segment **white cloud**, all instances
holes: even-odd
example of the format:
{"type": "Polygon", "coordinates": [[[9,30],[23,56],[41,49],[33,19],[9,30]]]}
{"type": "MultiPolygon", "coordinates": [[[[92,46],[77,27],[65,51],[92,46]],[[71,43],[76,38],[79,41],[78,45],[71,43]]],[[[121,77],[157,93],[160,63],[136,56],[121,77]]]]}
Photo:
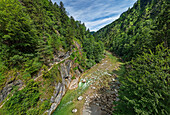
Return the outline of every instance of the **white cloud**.
{"type": "MultiPolygon", "coordinates": [[[[66,8],[66,9],[72,17],[73,16],[76,20],[81,20],[79,21],[84,22],[87,27],[88,28],[92,31],[96,31],[105,25],[106,25],[112,22],[120,16],[120,14],[127,10],[129,7],[133,7],[132,6],[136,0],[61,0],[64,4],[66,8]]],[[[53,2],[55,2],[59,3],[60,0],[53,0],[53,2]]]]}
{"type": "Polygon", "coordinates": [[[91,28],[91,31],[96,31],[105,26],[107,25],[105,24],[108,24],[112,22],[114,21],[112,20],[115,20],[119,18],[119,14],[118,16],[110,17],[111,18],[106,18],[104,19],[91,22],[85,22],[85,25],[90,28],[91,28]]]}

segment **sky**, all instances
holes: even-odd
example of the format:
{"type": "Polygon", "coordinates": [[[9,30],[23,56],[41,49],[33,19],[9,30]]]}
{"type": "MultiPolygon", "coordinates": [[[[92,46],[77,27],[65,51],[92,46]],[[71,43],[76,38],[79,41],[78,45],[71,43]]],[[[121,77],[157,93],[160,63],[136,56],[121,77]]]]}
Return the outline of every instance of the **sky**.
{"type": "Polygon", "coordinates": [[[137,0],[52,0],[53,4],[55,1],[58,5],[60,1],[62,1],[64,4],[64,8],[65,6],[66,10],[69,14],[69,16],[73,16],[75,20],[78,20],[82,22],[83,23],[85,23],[86,27],[90,29],[90,31],[96,31],[110,23],[119,18],[119,17],[123,12],[127,11],[128,8],[133,6],[133,5],[137,0]]]}

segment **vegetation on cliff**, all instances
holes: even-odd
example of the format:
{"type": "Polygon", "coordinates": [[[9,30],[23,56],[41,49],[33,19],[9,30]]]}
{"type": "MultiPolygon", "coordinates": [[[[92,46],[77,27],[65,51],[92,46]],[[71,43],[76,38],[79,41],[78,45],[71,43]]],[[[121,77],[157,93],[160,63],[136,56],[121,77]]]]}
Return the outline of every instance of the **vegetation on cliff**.
{"type": "Polygon", "coordinates": [[[170,23],[170,4],[168,0],[138,0],[131,9],[130,8],[120,16],[120,18],[95,33],[95,38],[104,42],[107,49],[120,56],[123,60],[127,62],[126,67],[127,67],[125,75],[119,77],[121,85],[118,98],[121,99],[114,104],[118,105],[115,108],[114,114],[129,115],[137,114],[146,115],[156,114],[163,115],[167,115],[170,113],[169,108],[170,91],[169,83],[170,55],[170,49],[169,51],[170,43],[169,27],[170,23]]]}
{"type": "MultiPolygon", "coordinates": [[[[169,73],[170,65],[170,37],[169,33],[170,19],[170,4],[169,0],[137,0],[133,7],[129,9],[120,16],[120,18],[95,33],[88,30],[83,23],[77,21],[71,16],[69,17],[62,2],[53,4],[51,0],[0,0],[0,97],[4,100],[0,100],[1,102],[0,114],[7,114],[11,115],[22,114],[35,115],[43,114],[45,110],[49,109],[51,105],[50,100],[53,93],[55,84],[62,81],[59,69],[61,66],[53,63],[62,63],[65,58],[73,61],[77,65],[73,67],[72,71],[83,70],[89,69],[103,58],[104,46],[105,44],[106,49],[119,56],[126,62],[126,72],[122,75],[118,77],[121,85],[118,98],[121,100],[115,102],[116,106],[113,114],[131,115],[136,114],[148,115],[153,114],[167,115],[170,113],[169,109],[170,101],[169,73]],[[40,82],[33,79],[38,76],[39,72],[43,76],[40,82]],[[20,85],[14,86],[13,82],[18,80],[22,80],[16,83],[20,85]],[[59,59],[57,58],[61,57],[62,61],[53,61],[59,59]],[[19,87],[23,81],[23,88],[19,87]]],[[[76,79],[74,75],[72,79],[76,79]]]]}
{"type": "Polygon", "coordinates": [[[131,59],[136,57],[144,52],[148,52],[148,48],[152,50],[154,50],[159,43],[160,45],[163,41],[165,47],[170,47],[169,26],[170,22],[169,21],[169,1],[167,0],[138,0],[134,5],[133,7],[128,9],[126,12],[122,13],[119,19],[101,29],[95,33],[95,38],[104,42],[107,49],[115,53],[120,56],[126,61],[130,61],[131,59]]]}
{"type": "MultiPolygon", "coordinates": [[[[40,70],[46,71],[52,66],[49,64],[52,64],[59,52],[64,52],[66,55],[66,52],[74,52],[76,58],[76,62],[80,65],[85,69],[92,67],[96,63],[97,63],[103,58],[102,56],[104,49],[104,45],[100,42],[96,42],[94,38],[84,24],[79,21],[74,20],[74,18],[68,16],[66,11],[62,2],[58,6],[57,2],[53,4],[51,0],[0,0],[0,66],[0,90],[4,88],[8,84],[11,77],[15,80],[20,78],[26,86],[23,90],[19,91],[15,90],[12,97],[7,102],[0,111],[0,114],[6,112],[6,114],[41,114],[49,107],[50,103],[49,104],[50,97],[46,96],[46,101],[40,101],[41,97],[45,95],[42,90],[46,91],[48,89],[51,94],[54,88],[49,89],[49,87],[53,86],[57,82],[61,82],[61,77],[58,71],[58,66],[54,66],[49,72],[43,73],[44,82],[44,86],[38,82],[35,83],[30,81],[32,79],[37,75],[40,70]],[[82,50],[77,48],[77,44],[81,46],[82,50]],[[80,51],[82,55],[79,55],[79,52],[75,53],[75,50],[80,51]],[[36,109],[36,104],[38,106],[36,109]]],[[[0,96],[3,96],[3,92],[0,91],[0,96]]]]}
{"type": "Polygon", "coordinates": [[[169,78],[170,74],[169,72],[170,68],[169,63],[170,65],[170,50],[166,48],[165,49],[162,45],[158,45],[155,52],[150,51],[150,53],[145,53],[141,55],[134,60],[132,60],[126,65],[130,65],[130,67],[126,69],[126,72],[124,76],[119,78],[120,81],[122,85],[119,92],[120,97],[119,95],[120,101],[114,104],[118,104],[115,111],[113,112],[116,114],[132,115],[133,114],[150,115],[155,114],[163,115],[167,115],[170,113],[169,108],[170,100],[169,102],[170,95],[169,78]]]}

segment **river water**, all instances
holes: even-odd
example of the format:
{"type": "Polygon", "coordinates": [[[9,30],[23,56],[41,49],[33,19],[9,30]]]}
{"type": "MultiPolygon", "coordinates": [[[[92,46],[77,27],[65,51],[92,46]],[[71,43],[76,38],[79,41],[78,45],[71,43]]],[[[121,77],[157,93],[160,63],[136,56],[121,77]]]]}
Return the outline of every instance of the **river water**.
{"type": "MultiPolygon", "coordinates": [[[[55,111],[54,111],[53,115],[80,115],[84,113],[83,107],[84,102],[78,102],[77,99],[80,95],[81,96],[90,89],[91,89],[92,86],[99,87],[99,88],[102,87],[102,84],[106,84],[98,81],[104,81],[104,79],[111,79],[111,73],[113,70],[114,69],[119,67],[117,66],[121,64],[120,63],[117,59],[117,58],[113,56],[109,53],[107,53],[107,55],[100,63],[96,65],[86,72],[84,73],[80,79],[80,81],[77,89],[73,90],[68,90],[65,95],[62,99],[59,105],[55,111]],[[78,109],[78,112],[73,114],[72,111],[72,110],[76,108],[78,109]],[[86,83],[82,83],[83,79],[87,80],[86,81],[86,83]],[[103,79],[103,76],[107,76],[108,77],[103,79]]],[[[91,105],[94,108],[98,108],[97,106],[91,105]]],[[[98,112],[102,113],[103,112],[97,111],[98,112]]],[[[97,113],[96,115],[98,115],[97,113]]]]}

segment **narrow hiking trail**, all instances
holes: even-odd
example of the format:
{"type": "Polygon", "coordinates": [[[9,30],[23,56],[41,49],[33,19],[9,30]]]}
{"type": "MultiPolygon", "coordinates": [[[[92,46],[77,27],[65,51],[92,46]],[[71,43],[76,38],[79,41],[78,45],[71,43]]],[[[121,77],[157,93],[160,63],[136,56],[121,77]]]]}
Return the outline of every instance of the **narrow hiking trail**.
{"type": "Polygon", "coordinates": [[[119,81],[118,83],[117,78],[124,70],[123,65],[124,64],[120,62],[118,58],[114,57],[111,53],[107,52],[105,58],[99,63],[94,66],[90,69],[88,70],[81,76],[78,88],[74,90],[69,90],[63,98],[60,104],[57,108],[53,114],[54,115],[103,115],[110,115],[113,110],[113,101],[119,99],[115,98],[118,96],[119,81]],[[79,101],[78,98],[82,95],[83,99],[79,101]],[[77,110],[76,114],[71,111],[73,110],[75,109],[77,110]]]}
{"type": "MultiPolygon", "coordinates": [[[[47,72],[51,70],[54,66],[55,65],[57,65],[62,62],[68,59],[68,57],[69,59],[72,53],[71,54],[63,59],[62,59],[58,62],[56,62],[53,64],[51,66],[47,71],[47,72]]],[[[36,81],[41,77],[44,75],[42,74],[39,75],[39,76],[34,79],[34,81],[36,81]]]]}
{"type": "MultiPolygon", "coordinates": [[[[53,63],[49,69],[48,68],[47,72],[51,70],[54,66],[55,65],[57,65],[66,60],[69,59],[72,54],[72,53],[76,52],[74,51],[75,52],[71,52],[69,56],[66,56],[66,57],[62,59],[58,62],[53,63]]],[[[34,81],[36,81],[43,76],[43,73],[41,72],[42,73],[35,78],[34,77],[34,81]]],[[[8,98],[7,98],[5,102],[3,102],[0,106],[1,109],[4,105],[11,97],[10,97],[8,98]]],[[[22,86],[22,87],[18,89],[19,91],[25,88],[25,85],[22,86]]],[[[13,97],[13,94],[12,95],[13,97]]]]}

